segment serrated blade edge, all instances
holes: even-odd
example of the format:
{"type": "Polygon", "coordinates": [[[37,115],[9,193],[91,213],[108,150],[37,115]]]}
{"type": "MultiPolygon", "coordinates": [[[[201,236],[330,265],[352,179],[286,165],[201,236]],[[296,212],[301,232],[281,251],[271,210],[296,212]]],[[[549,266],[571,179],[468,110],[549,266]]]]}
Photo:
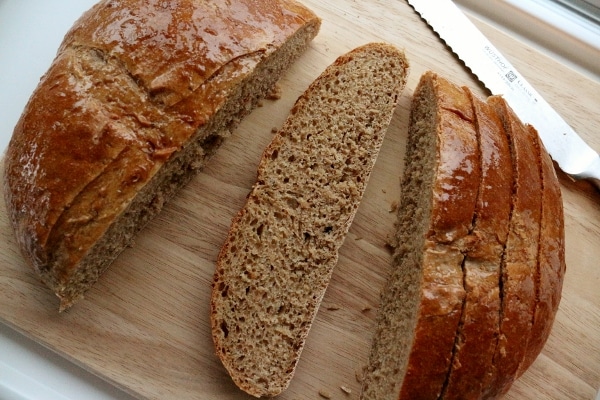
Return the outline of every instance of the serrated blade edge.
{"type": "Polygon", "coordinates": [[[599,156],[564,120],[539,94],[516,69],[479,30],[463,12],[450,0],[407,0],[415,10],[439,36],[451,50],[493,94],[503,96],[521,120],[534,126],[537,130],[547,150],[563,171],[577,178],[588,178],[590,166],[598,163],[599,156]]]}

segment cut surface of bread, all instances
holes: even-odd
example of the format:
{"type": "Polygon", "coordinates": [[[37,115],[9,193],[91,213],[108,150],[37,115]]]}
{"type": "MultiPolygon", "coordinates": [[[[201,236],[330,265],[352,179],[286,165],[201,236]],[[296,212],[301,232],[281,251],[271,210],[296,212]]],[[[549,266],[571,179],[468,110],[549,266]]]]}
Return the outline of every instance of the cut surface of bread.
{"type": "Polygon", "coordinates": [[[300,55],[319,30],[320,21],[310,10],[291,0],[236,0],[227,2],[184,0],[166,8],[158,1],[127,0],[118,2],[101,1],[79,19],[66,36],[53,63],[33,94],[16,127],[7,151],[4,177],[5,197],[15,235],[24,255],[42,279],[59,296],[62,310],[75,303],[167,200],[194,175],[238,123],[274,85],[287,66],[300,55]]]}
{"type": "Polygon", "coordinates": [[[441,398],[450,399],[480,398],[484,390],[494,379],[494,370],[492,362],[499,333],[501,293],[499,284],[501,261],[507,239],[513,186],[512,160],[508,139],[501,121],[494,110],[487,103],[465,88],[469,93],[473,105],[481,156],[481,180],[479,188],[470,246],[467,250],[464,265],[464,278],[466,297],[452,359],[452,366],[441,398]]]}
{"type": "Polygon", "coordinates": [[[362,387],[361,399],[436,399],[441,393],[450,368],[453,350],[465,299],[463,268],[475,210],[480,179],[480,159],[473,110],[469,96],[463,89],[432,72],[427,72],[422,77],[415,91],[412,103],[400,207],[391,275],[383,291],[377,319],[377,327],[362,387]]]}
{"type": "Polygon", "coordinates": [[[390,45],[374,43],[362,46],[340,57],[316,79],[294,105],[287,120],[266,149],[259,164],[257,181],[253,187],[243,208],[233,220],[230,232],[217,260],[211,303],[212,330],[216,351],[237,386],[253,396],[275,396],[287,388],[294,372],[307,335],[338,259],[338,253],[358,207],[406,78],[408,65],[403,53],[390,45]]]}

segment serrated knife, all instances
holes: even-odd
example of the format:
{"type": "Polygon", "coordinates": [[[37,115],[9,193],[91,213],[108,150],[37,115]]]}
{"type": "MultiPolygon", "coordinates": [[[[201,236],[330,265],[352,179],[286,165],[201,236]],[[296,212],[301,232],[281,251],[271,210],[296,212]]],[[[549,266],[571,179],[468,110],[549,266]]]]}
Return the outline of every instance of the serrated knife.
{"type": "Polygon", "coordinates": [[[600,157],[563,119],[538,93],[513,66],[478,29],[452,0],[407,0],[415,10],[486,87],[495,95],[502,95],[521,120],[535,126],[547,151],[562,170],[575,179],[588,179],[600,189],[600,157]]]}

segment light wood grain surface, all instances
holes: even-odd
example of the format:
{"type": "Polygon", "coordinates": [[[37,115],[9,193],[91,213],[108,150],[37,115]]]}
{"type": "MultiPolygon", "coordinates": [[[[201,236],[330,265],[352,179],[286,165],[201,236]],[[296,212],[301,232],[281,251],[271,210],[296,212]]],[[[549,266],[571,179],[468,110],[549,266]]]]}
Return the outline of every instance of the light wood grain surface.
{"type": "MultiPolygon", "coordinates": [[[[209,326],[209,296],[214,263],[233,216],[240,209],[255,178],[257,162],[272,136],[271,129],[281,125],[297,96],[338,56],[366,42],[385,41],[404,49],[411,63],[411,74],[355,220],[340,253],[340,260],[309,337],[294,379],[280,399],[319,399],[319,390],[331,394],[331,399],[357,399],[360,386],[354,374],[366,363],[380,291],[391,264],[385,238],[392,232],[395,216],[390,211],[399,194],[410,98],[420,75],[430,68],[462,85],[466,85],[485,95],[481,86],[404,1],[327,1],[305,0],[323,20],[322,30],[310,48],[282,79],[283,98],[266,102],[240,125],[201,174],[140,234],[134,246],[126,250],[82,301],[66,314],[57,314],[58,302],[24,263],[16,247],[7,220],[4,202],[0,202],[0,321],[139,398],[166,399],[244,399],[214,355],[209,326]],[[340,386],[348,387],[352,392],[345,395],[340,386]]],[[[600,214],[600,195],[586,182],[574,183],[561,174],[565,211],[567,271],[562,301],[551,336],[540,357],[506,396],[510,399],[593,399],[600,386],[600,214]]],[[[595,148],[600,150],[600,84],[575,72],[478,20],[474,21],[554,108],[595,148]]]]}

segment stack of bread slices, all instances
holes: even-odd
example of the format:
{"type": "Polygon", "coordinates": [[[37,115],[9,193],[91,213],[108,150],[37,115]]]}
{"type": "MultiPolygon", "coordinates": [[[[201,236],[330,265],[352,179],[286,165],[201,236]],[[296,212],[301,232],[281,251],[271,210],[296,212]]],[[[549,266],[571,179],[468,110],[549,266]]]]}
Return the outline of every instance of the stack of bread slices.
{"type": "Polygon", "coordinates": [[[507,392],[511,385],[534,361],[547,339],[559,304],[565,267],[563,212],[560,190],[552,162],[533,127],[522,123],[503,99],[495,95],[483,101],[466,88],[458,86],[431,72],[422,76],[414,95],[411,111],[401,199],[394,242],[393,269],[382,296],[372,348],[363,383],[362,399],[464,399],[495,398],[507,392]]]}

